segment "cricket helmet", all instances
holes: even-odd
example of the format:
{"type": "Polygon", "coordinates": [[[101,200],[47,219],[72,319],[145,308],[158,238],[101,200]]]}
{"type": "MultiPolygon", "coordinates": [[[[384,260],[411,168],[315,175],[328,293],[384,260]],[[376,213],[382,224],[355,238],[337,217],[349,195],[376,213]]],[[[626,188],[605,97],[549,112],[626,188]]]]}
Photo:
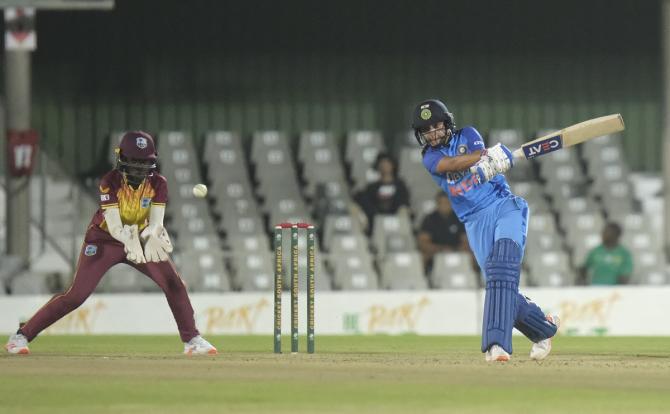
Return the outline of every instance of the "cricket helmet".
{"type": "Polygon", "coordinates": [[[442,143],[446,144],[448,142],[447,137],[453,135],[455,127],[453,114],[448,109],[444,103],[436,99],[428,99],[418,104],[415,109],[413,115],[412,127],[414,131],[415,137],[420,145],[424,146],[428,144],[426,140],[422,135],[422,131],[439,122],[443,122],[446,130],[452,131],[450,135],[445,133],[445,137],[442,143]]]}
{"type": "Polygon", "coordinates": [[[145,178],[151,175],[156,168],[157,153],[155,147],[154,141],[151,135],[142,131],[129,131],[124,134],[117,149],[117,159],[116,168],[124,174],[128,183],[134,187],[139,186],[145,178]]]}

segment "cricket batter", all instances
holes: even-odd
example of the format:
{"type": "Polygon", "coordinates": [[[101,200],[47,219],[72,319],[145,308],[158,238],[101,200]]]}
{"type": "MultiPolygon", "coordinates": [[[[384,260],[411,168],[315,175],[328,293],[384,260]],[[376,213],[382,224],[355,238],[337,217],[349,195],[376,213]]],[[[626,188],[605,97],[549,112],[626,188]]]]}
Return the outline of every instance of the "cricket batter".
{"type": "Polygon", "coordinates": [[[512,152],[500,143],[486,150],[482,137],[472,125],[456,130],[453,116],[442,101],[430,99],[419,104],[414,110],[412,127],[417,140],[422,147],[423,163],[433,179],[450,198],[454,211],[465,226],[470,246],[480,267],[485,272],[486,288],[483,318],[481,351],[485,353],[486,361],[509,361],[512,350],[512,328],[516,328],[533,342],[530,357],[536,360],[544,359],[551,351],[551,339],[558,329],[559,321],[556,316],[545,315],[537,305],[518,292],[520,273],[526,240],[529,209],[525,200],[512,194],[503,174],[513,166],[512,152]]]}
{"type": "Polygon", "coordinates": [[[108,269],[119,263],[129,264],[152,279],[164,292],[184,343],[184,354],[217,354],[216,348],[200,336],[195,324],[194,313],[185,286],[169,256],[173,246],[163,224],[167,199],[167,183],[165,178],[156,172],[157,155],[153,138],[141,130],[124,133],[120,144],[116,166],[101,179],[99,190],[100,207],[92,219],[85,236],[72,284],[66,292],[55,296],[47,303],[11,337],[5,347],[10,354],[29,354],[28,344],[42,331],[81,305],[92,293],[108,269]]]}

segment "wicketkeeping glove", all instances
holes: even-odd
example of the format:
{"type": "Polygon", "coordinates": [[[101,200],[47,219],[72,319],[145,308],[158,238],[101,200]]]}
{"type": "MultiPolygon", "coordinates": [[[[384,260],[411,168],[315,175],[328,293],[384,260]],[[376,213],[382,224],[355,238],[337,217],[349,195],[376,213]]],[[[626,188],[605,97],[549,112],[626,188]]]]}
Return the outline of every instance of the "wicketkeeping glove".
{"type": "Polygon", "coordinates": [[[141,236],[144,243],[144,254],[148,262],[156,262],[167,261],[169,258],[169,253],[171,253],[173,249],[170,239],[166,231],[162,226],[156,227],[149,226],[142,232],[141,236]]]}
{"type": "Polygon", "coordinates": [[[136,264],[146,263],[139,237],[137,225],[124,225],[122,232],[124,240],[124,250],[127,255],[126,259],[136,264]]]}

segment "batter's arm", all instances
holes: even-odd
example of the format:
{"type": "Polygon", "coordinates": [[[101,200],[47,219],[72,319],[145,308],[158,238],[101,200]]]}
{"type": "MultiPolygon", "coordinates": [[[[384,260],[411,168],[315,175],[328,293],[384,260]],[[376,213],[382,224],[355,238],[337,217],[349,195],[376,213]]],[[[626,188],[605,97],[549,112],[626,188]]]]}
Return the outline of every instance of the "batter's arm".
{"type": "Polygon", "coordinates": [[[479,161],[483,151],[479,150],[468,154],[451,157],[445,156],[439,161],[435,168],[435,172],[439,174],[443,174],[447,172],[458,172],[467,170],[479,161]]]}

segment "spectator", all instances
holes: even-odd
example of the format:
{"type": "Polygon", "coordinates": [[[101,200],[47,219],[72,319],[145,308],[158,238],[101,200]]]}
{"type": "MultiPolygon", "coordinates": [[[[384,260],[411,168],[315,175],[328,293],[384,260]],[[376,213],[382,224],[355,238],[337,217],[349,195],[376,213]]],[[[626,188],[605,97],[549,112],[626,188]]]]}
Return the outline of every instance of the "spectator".
{"type": "Polygon", "coordinates": [[[631,254],[628,249],[621,245],[619,241],[622,232],[621,227],[616,223],[610,222],[605,225],[602,235],[602,244],[596,247],[590,251],[584,264],[580,271],[580,284],[603,285],[628,284],[633,266],[631,254]]]}
{"type": "Polygon", "coordinates": [[[436,196],[436,209],[425,217],[422,221],[417,238],[419,250],[422,254],[425,268],[428,274],[432,268],[433,258],[435,254],[442,252],[450,252],[461,251],[470,252],[464,226],[453,211],[449,198],[445,192],[439,191],[436,196]]]}
{"type": "Polygon", "coordinates": [[[362,210],[368,235],[372,233],[373,217],[378,214],[395,214],[399,212],[404,208],[409,208],[409,192],[406,185],[402,179],[398,177],[397,164],[395,160],[390,154],[381,152],[378,156],[374,164],[374,168],[377,172],[379,176],[378,180],[369,184],[361,191],[354,195],[354,199],[358,204],[362,210]]]}

